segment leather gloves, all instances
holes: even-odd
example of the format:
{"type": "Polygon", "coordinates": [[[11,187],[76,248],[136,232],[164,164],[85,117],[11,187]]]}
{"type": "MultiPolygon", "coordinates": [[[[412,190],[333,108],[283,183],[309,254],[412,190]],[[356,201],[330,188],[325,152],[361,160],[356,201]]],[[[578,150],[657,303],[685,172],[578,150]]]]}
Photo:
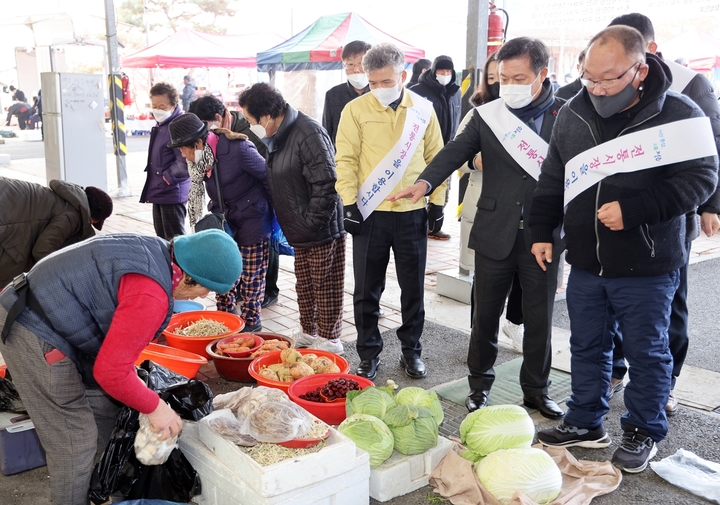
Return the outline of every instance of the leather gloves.
{"type": "Polygon", "coordinates": [[[442,227],[444,219],[443,208],[442,206],[436,205],[431,203],[427,205],[428,219],[428,230],[431,234],[439,231],[442,227]]]}
{"type": "Polygon", "coordinates": [[[352,235],[360,235],[362,232],[363,217],[359,210],[357,204],[353,204],[344,206],[344,227],[346,231],[352,235]]]}

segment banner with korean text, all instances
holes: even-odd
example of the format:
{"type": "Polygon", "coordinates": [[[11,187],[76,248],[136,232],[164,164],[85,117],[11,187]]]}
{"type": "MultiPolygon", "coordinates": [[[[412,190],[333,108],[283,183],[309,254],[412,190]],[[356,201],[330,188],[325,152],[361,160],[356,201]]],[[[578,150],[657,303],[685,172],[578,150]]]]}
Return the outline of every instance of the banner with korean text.
{"type": "Polygon", "coordinates": [[[541,165],[547,155],[548,145],[542,138],[507,109],[504,100],[498,99],[476,108],[481,117],[494,133],[503,147],[518,164],[535,180],[539,179],[541,165]]]}
{"type": "Polygon", "coordinates": [[[405,90],[411,97],[413,105],[407,109],[405,121],[401,135],[398,141],[372,171],[358,190],[357,205],[364,219],[367,219],[383,200],[388,197],[401,180],[424,134],[432,115],[433,109],[432,102],[409,90],[405,90]]]}
{"type": "Polygon", "coordinates": [[[717,150],[709,118],[701,117],[677,121],[625,135],[599,145],[572,158],[565,166],[564,199],[565,206],[578,195],[608,176],[620,173],[627,173],[717,155],[717,150]]]}

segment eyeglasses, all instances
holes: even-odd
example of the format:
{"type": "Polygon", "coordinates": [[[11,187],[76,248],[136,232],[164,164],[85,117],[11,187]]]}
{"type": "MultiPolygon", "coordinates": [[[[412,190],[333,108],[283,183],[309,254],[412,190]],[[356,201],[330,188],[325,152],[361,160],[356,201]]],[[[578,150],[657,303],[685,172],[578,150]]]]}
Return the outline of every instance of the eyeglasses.
{"type": "Polygon", "coordinates": [[[363,71],[363,67],[361,63],[356,64],[350,63],[348,64],[344,64],[343,66],[346,70],[350,72],[354,72],[358,71],[361,72],[363,71]]]}
{"type": "Polygon", "coordinates": [[[580,80],[583,85],[589,89],[594,89],[597,85],[606,90],[610,89],[616,85],[619,79],[620,79],[629,71],[638,64],[642,64],[642,62],[638,61],[617,77],[609,79],[597,80],[588,79],[583,77],[584,73],[581,75],[580,80]]]}

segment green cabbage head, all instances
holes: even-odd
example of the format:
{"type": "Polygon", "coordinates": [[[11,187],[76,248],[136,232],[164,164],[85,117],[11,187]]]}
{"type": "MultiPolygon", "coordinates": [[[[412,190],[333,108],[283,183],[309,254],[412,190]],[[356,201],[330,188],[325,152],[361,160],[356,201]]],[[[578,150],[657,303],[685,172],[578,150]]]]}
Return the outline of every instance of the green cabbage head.
{"type": "Polygon", "coordinates": [[[349,391],[346,396],[346,418],[356,414],[365,414],[374,416],[380,419],[384,417],[387,412],[396,406],[395,398],[383,390],[376,387],[369,387],[359,391],[349,391]]]}
{"type": "Polygon", "coordinates": [[[356,414],[347,418],[339,425],[338,430],[344,435],[351,439],[361,449],[369,453],[370,457],[370,467],[375,468],[381,464],[391,456],[394,446],[394,438],[392,433],[385,423],[376,417],[364,414],[356,414]]]}
{"type": "Polygon", "coordinates": [[[440,426],[444,419],[444,415],[440,401],[437,395],[434,391],[427,391],[418,387],[407,387],[400,390],[395,396],[395,400],[398,405],[403,405],[408,404],[426,408],[430,410],[440,426]]]}
{"type": "Polygon", "coordinates": [[[481,460],[475,466],[475,471],[482,485],[497,499],[504,505],[509,504],[515,492],[520,491],[539,504],[543,505],[551,503],[560,493],[562,485],[562,476],[560,470],[549,454],[539,449],[531,448],[499,450],[490,454],[481,460]]]}
{"type": "Polygon", "coordinates": [[[387,413],[383,419],[393,434],[395,442],[393,447],[399,452],[406,455],[420,454],[437,445],[438,437],[438,425],[431,411],[426,408],[413,405],[398,405],[387,413]]]}
{"type": "Polygon", "coordinates": [[[500,405],[486,407],[475,411],[467,415],[460,426],[461,441],[467,448],[481,456],[485,456],[497,450],[526,447],[530,447],[535,433],[534,424],[527,412],[522,407],[515,405],[500,405]]]}

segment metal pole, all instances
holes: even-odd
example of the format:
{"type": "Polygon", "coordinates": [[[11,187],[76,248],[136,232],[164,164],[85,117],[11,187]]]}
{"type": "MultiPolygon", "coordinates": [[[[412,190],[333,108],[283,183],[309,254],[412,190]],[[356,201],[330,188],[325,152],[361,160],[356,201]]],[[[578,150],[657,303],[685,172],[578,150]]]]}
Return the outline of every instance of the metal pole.
{"type": "Polygon", "coordinates": [[[124,118],[124,107],[121,78],[119,74],[119,63],[117,49],[117,38],[115,13],[113,0],[105,0],[106,28],[106,33],[108,49],[109,75],[108,88],[109,94],[110,113],[112,124],[114,151],[116,158],[118,185],[119,186],[118,197],[132,196],[128,184],[125,156],[127,152],[124,118]]]}

